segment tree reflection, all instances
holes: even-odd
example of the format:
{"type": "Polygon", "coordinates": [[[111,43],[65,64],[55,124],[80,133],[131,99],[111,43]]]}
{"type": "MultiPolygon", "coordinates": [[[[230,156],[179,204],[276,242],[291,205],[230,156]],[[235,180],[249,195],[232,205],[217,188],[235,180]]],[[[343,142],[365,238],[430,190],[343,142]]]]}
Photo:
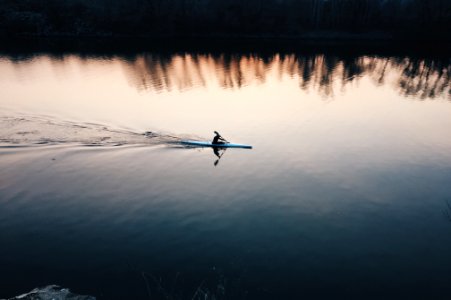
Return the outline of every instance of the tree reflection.
{"type": "Polygon", "coordinates": [[[286,77],[293,78],[299,81],[299,87],[304,90],[314,90],[326,98],[332,97],[338,88],[343,89],[350,83],[359,80],[363,77],[368,77],[377,85],[391,85],[402,95],[420,99],[432,99],[438,97],[447,97],[451,100],[450,80],[451,64],[449,59],[437,59],[406,57],[354,56],[283,54],[264,55],[256,54],[201,54],[184,53],[171,55],[151,54],[138,55],[126,61],[125,68],[129,81],[140,90],[170,91],[175,89],[184,90],[199,86],[207,86],[214,83],[225,89],[235,89],[254,84],[262,84],[267,82],[268,78],[280,80],[286,77]]]}
{"type": "Polygon", "coordinates": [[[405,95],[411,95],[418,96],[422,99],[429,98],[434,98],[439,95],[443,94],[447,92],[449,97],[450,93],[449,87],[451,67],[449,63],[445,65],[441,61],[429,60],[431,59],[419,60],[405,59],[402,66],[402,76],[398,79],[398,84],[400,88],[400,92],[405,95]]]}

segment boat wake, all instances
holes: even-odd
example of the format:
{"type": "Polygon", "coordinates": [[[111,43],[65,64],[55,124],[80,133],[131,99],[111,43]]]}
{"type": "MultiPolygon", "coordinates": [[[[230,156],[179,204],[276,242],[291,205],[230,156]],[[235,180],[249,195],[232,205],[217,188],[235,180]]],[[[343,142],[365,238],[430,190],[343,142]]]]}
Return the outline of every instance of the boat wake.
{"type": "Polygon", "coordinates": [[[134,145],[153,145],[172,144],[177,143],[184,138],[166,134],[149,131],[143,132],[137,132],[121,129],[114,129],[100,124],[86,123],[78,123],[62,121],[58,121],[50,119],[37,117],[20,117],[0,116],[0,143],[10,145],[10,144],[32,146],[32,145],[75,144],[79,144],[87,146],[111,146],[134,145]]]}

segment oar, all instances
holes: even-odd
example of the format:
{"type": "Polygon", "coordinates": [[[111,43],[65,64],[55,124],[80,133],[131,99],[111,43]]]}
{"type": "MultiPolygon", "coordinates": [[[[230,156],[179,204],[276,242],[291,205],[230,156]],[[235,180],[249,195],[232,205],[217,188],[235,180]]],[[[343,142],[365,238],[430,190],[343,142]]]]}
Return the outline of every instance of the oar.
{"type": "Polygon", "coordinates": [[[220,136],[226,143],[231,143],[225,139],[221,136],[220,136]]]}

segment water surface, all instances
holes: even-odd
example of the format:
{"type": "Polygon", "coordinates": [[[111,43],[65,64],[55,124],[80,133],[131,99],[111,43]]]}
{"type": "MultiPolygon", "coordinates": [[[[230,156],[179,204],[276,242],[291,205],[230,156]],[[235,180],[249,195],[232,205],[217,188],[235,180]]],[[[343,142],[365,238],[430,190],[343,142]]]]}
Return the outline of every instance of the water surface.
{"type": "Polygon", "coordinates": [[[195,52],[152,52],[127,54],[31,53],[24,55],[5,53],[0,58],[0,246],[0,297],[11,297],[36,287],[55,283],[71,288],[74,292],[93,295],[101,299],[185,299],[213,297],[217,299],[380,298],[445,298],[450,294],[451,240],[450,208],[451,198],[451,129],[450,62],[449,57],[375,54],[344,55],[329,53],[277,52],[271,53],[195,52]],[[253,150],[228,149],[219,160],[211,149],[185,148],[176,143],[182,138],[209,140],[215,129],[232,142],[252,144],[253,150]]]}

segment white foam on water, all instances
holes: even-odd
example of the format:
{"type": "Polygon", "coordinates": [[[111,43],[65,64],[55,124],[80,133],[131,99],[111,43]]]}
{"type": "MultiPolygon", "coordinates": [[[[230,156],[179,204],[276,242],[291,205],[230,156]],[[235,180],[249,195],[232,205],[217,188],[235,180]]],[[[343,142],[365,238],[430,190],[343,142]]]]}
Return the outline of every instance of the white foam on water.
{"type": "Polygon", "coordinates": [[[170,134],[158,133],[152,131],[140,132],[134,132],[129,130],[112,128],[101,124],[87,123],[79,123],[55,120],[50,118],[46,118],[33,116],[0,116],[0,142],[10,146],[10,144],[31,145],[60,144],[74,143],[89,146],[101,146],[105,145],[110,146],[133,145],[152,145],[165,144],[178,141],[182,138],[170,134]]]}

